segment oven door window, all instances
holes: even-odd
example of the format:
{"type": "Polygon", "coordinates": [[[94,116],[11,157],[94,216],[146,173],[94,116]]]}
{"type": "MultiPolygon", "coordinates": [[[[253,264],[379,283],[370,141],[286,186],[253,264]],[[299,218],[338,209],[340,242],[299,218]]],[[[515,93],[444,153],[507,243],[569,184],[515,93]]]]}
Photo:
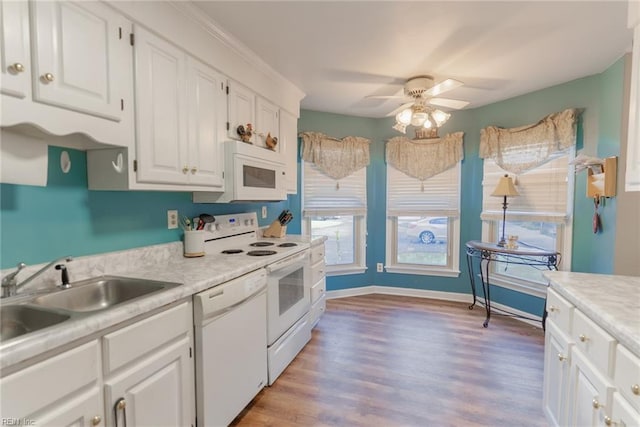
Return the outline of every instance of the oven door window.
{"type": "Polygon", "coordinates": [[[243,186],[248,187],[276,189],[276,171],[272,169],[268,169],[256,167],[255,166],[243,165],[242,174],[243,186]]]}
{"type": "Polygon", "coordinates": [[[279,291],[278,296],[279,315],[281,316],[285,313],[292,307],[293,307],[304,298],[304,268],[300,268],[295,271],[279,279],[278,286],[279,291]]]}

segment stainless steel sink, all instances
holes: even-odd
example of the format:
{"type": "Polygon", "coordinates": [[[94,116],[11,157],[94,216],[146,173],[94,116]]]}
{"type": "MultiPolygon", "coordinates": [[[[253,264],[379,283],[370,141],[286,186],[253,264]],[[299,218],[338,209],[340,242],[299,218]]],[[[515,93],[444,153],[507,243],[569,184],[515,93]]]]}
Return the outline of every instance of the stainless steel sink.
{"type": "Polygon", "coordinates": [[[6,305],[1,308],[0,313],[0,341],[5,341],[38,330],[61,323],[70,318],[70,315],[33,307],[22,305],[6,305]]]}
{"type": "Polygon", "coordinates": [[[28,303],[46,307],[51,307],[76,312],[93,312],[108,309],[120,304],[166,289],[180,285],[175,283],[161,282],[142,279],[138,279],[110,276],[98,277],[73,284],[71,288],[35,298],[28,303]]]}

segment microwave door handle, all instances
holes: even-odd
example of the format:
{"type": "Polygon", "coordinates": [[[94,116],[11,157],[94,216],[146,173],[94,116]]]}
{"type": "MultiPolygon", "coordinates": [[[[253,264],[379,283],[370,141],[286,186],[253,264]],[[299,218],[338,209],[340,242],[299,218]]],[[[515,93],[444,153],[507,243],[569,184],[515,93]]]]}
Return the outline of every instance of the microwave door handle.
{"type": "Polygon", "coordinates": [[[273,264],[266,266],[267,273],[272,273],[278,270],[282,269],[299,262],[307,260],[307,255],[306,250],[300,254],[292,256],[283,260],[277,262],[273,264]]]}

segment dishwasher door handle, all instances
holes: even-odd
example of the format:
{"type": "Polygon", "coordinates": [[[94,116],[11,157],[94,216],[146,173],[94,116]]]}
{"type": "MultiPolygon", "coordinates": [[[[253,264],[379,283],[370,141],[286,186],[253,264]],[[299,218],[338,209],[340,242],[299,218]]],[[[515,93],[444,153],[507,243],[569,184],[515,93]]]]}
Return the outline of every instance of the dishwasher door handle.
{"type": "MultiPolygon", "coordinates": [[[[201,322],[203,326],[209,323],[217,318],[234,309],[238,307],[247,303],[257,297],[261,294],[266,292],[266,288],[261,288],[252,294],[241,300],[233,304],[215,311],[204,314],[201,322]]],[[[215,295],[213,297],[220,295],[221,294],[215,295]]]]}

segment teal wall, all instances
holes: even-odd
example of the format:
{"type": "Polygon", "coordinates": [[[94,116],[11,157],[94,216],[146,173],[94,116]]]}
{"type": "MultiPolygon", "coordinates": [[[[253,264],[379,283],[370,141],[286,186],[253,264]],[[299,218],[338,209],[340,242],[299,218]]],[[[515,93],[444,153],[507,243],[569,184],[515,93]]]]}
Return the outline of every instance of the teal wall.
{"type": "MultiPolygon", "coordinates": [[[[70,150],[73,165],[70,174],[63,174],[59,167],[60,148],[49,147],[48,187],[0,184],[0,268],[9,268],[21,261],[31,264],[42,263],[63,255],[81,256],[181,240],[181,230],[166,230],[166,210],[175,209],[190,217],[201,213],[220,214],[259,210],[264,205],[268,206],[268,218],[260,221],[260,225],[268,225],[284,207],[291,209],[297,218],[289,225],[289,233],[300,233],[300,192],[279,203],[223,204],[193,204],[188,192],[118,192],[88,191],[87,186],[85,152],[70,150]]],[[[479,108],[455,112],[440,134],[458,131],[465,132],[462,168],[461,242],[481,238],[481,195],[482,161],[478,158],[479,130],[488,125],[509,127],[532,123],[549,113],[571,107],[584,108],[579,128],[578,148],[584,148],[587,153],[601,156],[620,155],[624,62],[622,58],[603,73],[479,108]]],[[[298,127],[299,131],[320,131],[336,137],[355,135],[371,138],[371,165],[367,168],[368,190],[368,228],[366,262],[369,270],[363,274],[328,278],[328,289],[333,290],[373,285],[469,293],[468,277],[462,247],[459,255],[461,274],[459,279],[375,272],[375,263],[385,260],[385,185],[384,142],[397,134],[391,127],[393,119],[370,119],[303,110],[298,127]]],[[[571,271],[612,273],[616,210],[615,199],[609,199],[601,211],[604,228],[602,233],[595,235],[591,232],[593,202],[586,198],[586,176],[580,173],[576,178],[574,229],[571,271]]],[[[496,301],[535,314],[541,314],[543,300],[498,287],[492,294],[496,301]]]]}
{"type": "Polygon", "coordinates": [[[289,207],[289,201],[274,203],[196,204],[191,201],[191,192],[111,191],[88,191],[87,186],[86,154],[82,151],[66,149],[71,155],[72,167],[68,174],[62,174],[59,165],[60,147],[49,147],[48,183],[45,187],[4,184],[0,185],[0,254],[1,268],[13,267],[19,262],[30,264],[42,263],[63,255],[82,256],[182,240],[181,229],[167,230],[167,210],[174,209],[187,216],[196,216],[201,213],[220,214],[256,211],[261,225],[267,225],[277,217],[281,210],[289,207]],[[268,218],[261,219],[260,210],[262,206],[268,206],[268,218]]]}
{"type": "MultiPolygon", "coordinates": [[[[602,156],[619,155],[623,102],[624,57],[601,74],[591,76],[482,107],[455,112],[452,117],[440,131],[440,135],[458,131],[464,131],[464,159],[462,163],[461,223],[461,242],[481,239],[482,171],[483,162],[478,155],[481,129],[490,125],[514,127],[536,122],[547,114],[569,108],[583,109],[579,122],[577,148],[588,154],[602,156]]],[[[327,290],[337,290],[372,285],[380,285],[428,290],[470,293],[463,243],[459,252],[461,275],[457,278],[450,278],[376,272],[375,263],[385,261],[386,176],[384,157],[384,142],[398,134],[391,128],[394,118],[382,119],[361,118],[304,110],[298,123],[299,131],[319,131],[335,137],[362,136],[371,139],[371,163],[367,170],[368,199],[366,273],[353,275],[328,277],[327,290]]],[[[576,175],[574,206],[574,232],[570,270],[575,271],[612,274],[613,264],[616,208],[614,199],[608,199],[601,211],[604,230],[595,236],[590,229],[594,202],[586,197],[586,173],[576,175]]],[[[493,300],[524,311],[540,315],[543,307],[543,299],[497,287],[492,294],[493,300]]],[[[299,197],[293,204],[299,217],[299,197]]]]}

